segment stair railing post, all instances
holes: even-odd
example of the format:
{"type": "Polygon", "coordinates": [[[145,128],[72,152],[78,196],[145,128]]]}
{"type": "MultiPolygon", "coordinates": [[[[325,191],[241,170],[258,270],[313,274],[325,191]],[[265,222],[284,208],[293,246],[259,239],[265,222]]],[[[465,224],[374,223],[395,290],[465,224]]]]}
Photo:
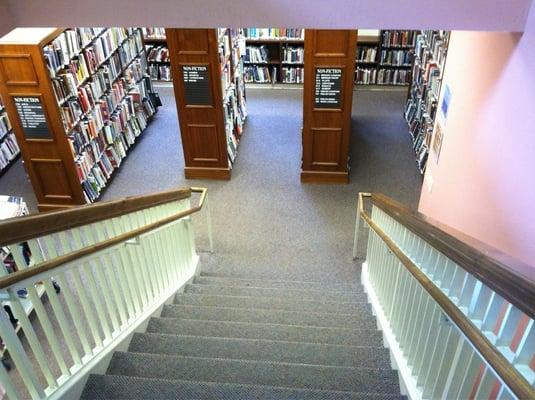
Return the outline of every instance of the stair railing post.
{"type": "Polygon", "coordinates": [[[208,196],[206,196],[205,200],[205,204],[206,220],[208,233],[209,243],[209,249],[210,253],[214,253],[213,241],[212,222],[210,208],[208,196]]]}

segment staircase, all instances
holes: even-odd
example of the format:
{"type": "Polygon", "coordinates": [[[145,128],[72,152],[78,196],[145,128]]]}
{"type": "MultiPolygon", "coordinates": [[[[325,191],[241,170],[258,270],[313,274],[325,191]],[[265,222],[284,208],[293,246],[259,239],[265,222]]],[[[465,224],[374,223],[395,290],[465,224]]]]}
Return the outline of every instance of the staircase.
{"type": "Polygon", "coordinates": [[[206,275],[202,273],[175,296],[174,304],[164,306],[161,317],[150,319],[146,333],[135,333],[127,352],[115,352],[105,375],[90,375],[81,399],[169,399],[173,398],[186,399],[395,399],[401,398],[397,372],[391,369],[389,351],[383,347],[382,334],[376,329],[376,322],[361,286],[341,284],[246,279],[206,275]]]}

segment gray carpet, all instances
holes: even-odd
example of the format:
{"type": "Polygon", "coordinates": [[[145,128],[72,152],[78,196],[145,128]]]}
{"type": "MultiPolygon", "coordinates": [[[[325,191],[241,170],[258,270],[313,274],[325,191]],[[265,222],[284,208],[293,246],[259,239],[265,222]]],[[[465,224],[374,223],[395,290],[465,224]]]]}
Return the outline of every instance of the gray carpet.
{"type": "MultiPolygon", "coordinates": [[[[349,185],[304,185],[299,182],[301,149],[300,130],[302,123],[302,90],[248,89],[249,116],[230,182],[184,180],[183,159],[172,87],[158,87],[164,104],[139,142],[131,152],[102,196],[102,201],[181,186],[199,185],[208,187],[214,229],[216,252],[213,256],[203,255],[203,270],[246,277],[264,277],[311,281],[354,282],[357,276],[351,255],[356,199],[358,191],[375,191],[382,192],[412,207],[416,207],[421,187],[421,178],[417,170],[406,125],[402,116],[406,95],[405,91],[356,91],[354,97],[351,148],[351,172],[349,185]]],[[[34,197],[20,161],[0,179],[0,193],[25,196],[32,211],[36,210],[34,197]]],[[[201,214],[195,220],[200,250],[207,248],[206,231],[201,214]]]]}

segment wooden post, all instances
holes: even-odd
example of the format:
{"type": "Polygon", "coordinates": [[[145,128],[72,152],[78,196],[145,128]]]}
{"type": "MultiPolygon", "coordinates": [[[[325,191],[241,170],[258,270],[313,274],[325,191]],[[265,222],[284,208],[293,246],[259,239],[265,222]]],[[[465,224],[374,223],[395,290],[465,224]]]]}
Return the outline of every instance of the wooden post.
{"type": "Polygon", "coordinates": [[[307,183],[349,183],[348,157],[351,128],[351,115],[357,36],[357,30],[305,30],[305,71],[303,105],[303,129],[302,134],[303,148],[301,181],[307,183]]]}

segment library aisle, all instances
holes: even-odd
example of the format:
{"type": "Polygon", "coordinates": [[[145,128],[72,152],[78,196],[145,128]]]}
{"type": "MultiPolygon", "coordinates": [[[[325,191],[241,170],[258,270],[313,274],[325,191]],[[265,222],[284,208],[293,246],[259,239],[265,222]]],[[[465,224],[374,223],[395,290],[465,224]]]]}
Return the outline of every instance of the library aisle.
{"type": "MultiPolygon", "coordinates": [[[[379,191],[416,208],[421,186],[421,178],[414,160],[411,140],[403,116],[406,91],[381,91],[357,90],[354,94],[350,185],[302,185],[299,180],[301,149],[300,129],[302,125],[302,89],[247,89],[249,116],[231,181],[206,181],[186,180],[172,87],[158,86],[163,105],[104,193],[101,201],[182,186],[208,186],[216,241],[216,253],[212,256],[203,255],[203,267],[205,271],[261,277],[272,276],[274,269],[280,278],[298,280],[347,282],[357,280],[356,265],[350,259],[357,192],[362,191],[379,191]],[[248,260],[247,265],[240,265],[239,260],[248,260]],[[280,254],[275,263],[273,254],[280,254]]],[[[32,190],[20,161],[0,181],[0,193],[8,193],[27,198],[31,212],[36,211],[32,190]]],[[[199,248],[206,248],[203,214],[198,221],[199,248]]]]}

